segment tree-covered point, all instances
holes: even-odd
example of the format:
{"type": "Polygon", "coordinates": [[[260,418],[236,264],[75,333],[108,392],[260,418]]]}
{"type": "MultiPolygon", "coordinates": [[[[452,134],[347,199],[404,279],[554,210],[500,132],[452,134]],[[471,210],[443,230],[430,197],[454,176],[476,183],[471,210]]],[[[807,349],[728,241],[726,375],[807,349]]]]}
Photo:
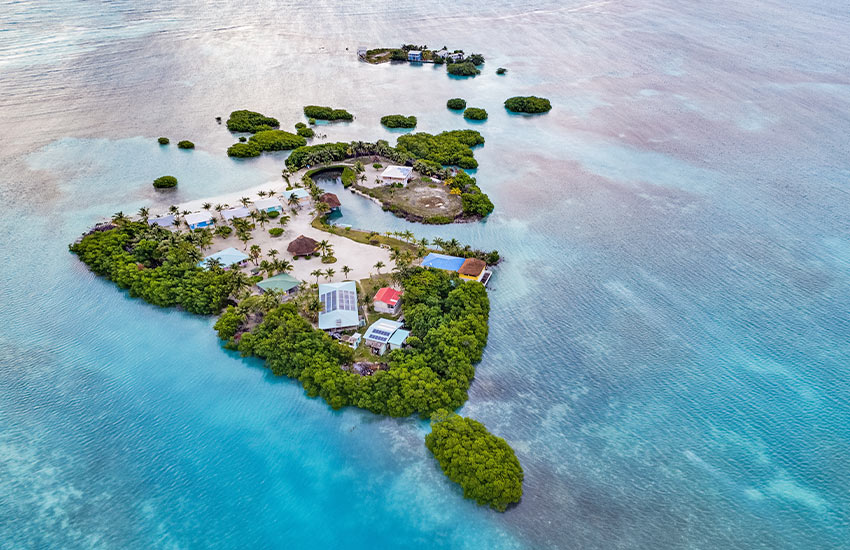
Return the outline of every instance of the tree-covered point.
{"type": "Polygon", "coordinates": [[[312,138],[315,136],[315,132],[312,128],[306,127],[297,128],[297,135],[306,138],[312,138]]]}
{"type": "Polygon", "coordinates": [[[388,115],[381,117],[380,121],[383,126],[390,128],[414,128],[417,124],[417,118],[414,116],[405,116],[398,114],[393,115],[388,115]]]}
{"type": "Polygon", "coordinates": [[[464,118],[472,120],[485,120],[489,117],[485,109],[479,108],[470,107],[465,110],[463,114],[464,118]]]}
{"type": "Polygon", "coordinates": [[[306,145],[306,138],[283,130],[265,130],[256,133],[249,138],[249,143],[254,143],[259,147],[261,151],[274,151],[289,150],[306,145]]]}
{"type": "Polygon", "coordinates": [[[182,140],[178,142],[177,147],[181,149],[194,149],[195,146],[194,143],[188,140],[182,140]]]}
{"type": "Polygon", "coordinates": [[[240,158],[250,158],[259,156],[262,152],[257,144],[253,142],[249,142],[245,143],[237,143],[231,146],[227,150],[227,155],[231,157],[240,158]]]}
{"type": "Polygon", "coordinates": [[[480,70],[471,62],[464,62],[460,63],[447,64],[447,70],[449,74],[457,76],[475,76],[480,74],[480,70]]]}
{"type": "Polygon", "coordinates": [[[461,110],[465,109],[467,104],[465,100],[461,98],[452,98],[447,101],[447,108],[454,110],[461,110]]]}
{"type": "Polygon", "coordinates": [[[468,56],[464,61],[472,64],[476,66],[483,64],[485,60],[482,54],[474,53],[468,56]]]}
{"type": "Polygon", "coordinates": [[[177,178],[173,176],[166,175],[157,178],[153,180],[153,187],[160,189],[163,188],[172,188],[177,186],[178,182],[177,178]]]}
{"type": "Polygon", "coordinates": [[[485,217],[493,211],[494,206],[487,195],[480,190],[475,179],[462,170],[460,170],[454,176],[447,179],[445,183],[450,186],[452,192],[460,194],[462,200],[463,212],[468,216],[485,217]]]}
{"type": "Polygon", "coordinates": [[[305,116],[311,119],[325,120],[332,121],[341,120],[350,121],[354,118],[352,114],[343,109],[336,109],[325,106],[307,105],[303,109],[305,116]]]}
{"type": "Polygon", "coordinates": [[[244,274],[237,270],[226,271],[217,265],[205,270],[197,265],[204,258],[197,246],[211,240],[211,232],[202,230],[189,233],[177,233],[141,222],[131,222],[122,216],[114,219],[115,226],[103,231],[93,231],[71,246],[70,250],[95,273],[112,281],[122,288],[127,289],[131,297],[139,297],[152,304],[165,307],[179,306],[189,312],[199,314],[211,314],[219,312],[232,294],[246,288],[249,284],[244,274]]]}
{"type": "Polygon", "coordinates": [[[260,113],[247,110],[238,110],[232,112],[226,123],[227,128],[233,132],[247,132],[254,133],[260,131],[278,128],[280,125],[277,119],[266,116],[260,113]]]}
{"type": "Polygon", "coordinates": [[[480,505],[488,505],[501,513],[511,504],[519,502],[522,496],[523,470],[515,453],[505,440],[490,433],[482,423],[441,409],[432,415],[431,432],[425,436],[425,445],[438,461],[442,470],[447,477],[462,487],[465,498],[474,500],[480,505]]]}
{"type": "Polygon", "coordinates": [[[161,145],[166,145],[170,143],[170,142],[169,138],[165,137],[159,137],[158,139],[158,143],[161,145]]]}
{"type": "Polygon", "coordinates": [[[422,132],[400,136],[397,141],[396,149],[407,153],[413,158],[433,161],[443,165],[453,165],[468,169],[477,168],[478,164],[474,157],[471,147],[485,143],[484,139],[479,132],[472,130],[453,130],[434,135],[422,132]]]}
{"type": "Polygon", "coordinates": [[[549,99],[532,96],[515,96],[506,100],[504,104],[509,111],[521,113],[545,113],[552,109],[549,99]]]}
{"type": "Polygon", "coordinates": [[[274,374],[299,379],[309,396],[320,396],[334,408],[356,406],[376,413],[400,417],[416,413],[426,415],[441,408],[452,410],[464,403],[468,397],[467,392],[475,371],[473,364],[480,361],[488,332],[489,300],[482,284],[475,282],[464,282],[454,273],[406,266],[399,275],[406,293],[402,305],[405,319],[411,330],[407,348],[392,351],[384,357],[390,369],[365,377],[339,368],[353,361],[353,350],[333,340],[323,332],[313,329],[309,322],[299,315],[296,304],[289,302],[266,312],[261,323],[248,332],[242,332],[247,314],[237,306],[228,308],[216,325],[220,337],[243,354],[262,357],[274,374]]]}

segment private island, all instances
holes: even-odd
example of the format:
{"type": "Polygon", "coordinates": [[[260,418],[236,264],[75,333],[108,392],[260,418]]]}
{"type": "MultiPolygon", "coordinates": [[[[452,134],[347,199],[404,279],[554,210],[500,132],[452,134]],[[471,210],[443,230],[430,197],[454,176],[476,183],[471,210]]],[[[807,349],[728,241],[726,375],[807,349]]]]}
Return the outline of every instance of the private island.
{"type": "MultiPolygon", "coordinates": [[[[338,196],[318,187],[316,175],[338,177],[345,187],[408,217],[435,224],[486,216],[494,206],[457,163],[474,164],[471,147],[484,142],[478,131],[461,131],[401,136],[395,149],[384,142],[330,143],[310,146],[295,143],[282,174],[283,181],[232,194],[172,206],[162,213],[143,208],[133,217],[119,212],[81,236],[69,249],[95,273],[110,280],[133,296],[162,307],[176,307],[197,315],[220,315],[214,326],[225,347],[263,360],[272,373],[298,380],[309,397],[320,397],[335,409],[353,405],[381,415],[432,417],[432,430],[425,442],[446,475],[462,487],[464,496],[501,512],[521,499],[523,471],[511,447],[477,422],[450,412],[463,405],[488,338],[489,299],[485,288],[500,257],[497,251],[477,251],[454,240],[418,239],[409,231],[383,234],[332,224],[343,205],[338,196]]],[[[278,121],[244,110],[234,117],[255,121],[254,129],[242,124],[235,132],[274,132],[278,121]]]]}
{"type": "MultiPolygon", "coordinates": [[[[460,49],[450,50],[445,46],[436,50],[427,48],[427,45],[404,44],[399,48],[388,48],[384,47],[374,48],[360,47],[357,51],[358,58],[362,61],[372,64],[378,64],[390,62],[409,63],[430,63],[438,65],[446,65],[448,74],[461,77],[473,77],[481,73],[480,68],[485,60],[483,55],[475,53],[467,55],[460,49]]],[[[499,67],[498,74],[504,74],[507,70],[499,67]]]]}

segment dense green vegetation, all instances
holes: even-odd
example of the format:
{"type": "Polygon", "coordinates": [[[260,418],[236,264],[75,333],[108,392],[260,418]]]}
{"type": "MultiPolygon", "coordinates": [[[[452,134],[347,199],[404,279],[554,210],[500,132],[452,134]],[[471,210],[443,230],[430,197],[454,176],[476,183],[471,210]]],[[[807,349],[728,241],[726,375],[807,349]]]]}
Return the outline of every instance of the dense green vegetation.
{"type": "Polygon", "coordinates": [[[280,227],[274,227],[270,229],[269,230],[269,234],[273,237],[278,237],[284,234],[284,229],[280,227]]]}
{"type": "Polygon", "coordinates": [[[419,133],[400,136],[397,141],[397,149],[408,154],[414,159],[429,160],[444,165],[454,165],[467,169],[477,168],[478,164],[474,158],[471,147],[484,143],[484,138],[475,130],[453,130],[434,135],[426,133],[419,133]]]}
{"type": "Polygon", "coordinates": [[[464,215],[473,216],[485,217],[493,211],[494,207],[488,196],[481,191],[477,184],[475,179],[461,169],[456,175],[446,180],[446,183],[454,190],[458,190],[462,199],[464,215]]]}
{"type": "Polygon", "coordinates": [[[227,155],[231,157],[244,158],[256,157],[261,154],[261,150],[256,143],[251,142],[249,143],[237,143],[231,146],[227,150],[227,155]]]}
{"type": "Polygon", "coordinates": [[[139,297],[152,304],[165,307],[178,306],[195,314],[212,314],[221,311],[230,295],[248,286],[243,274],[237,270],[226,271],[217,265],[205,270],[197,265],[203,258],[196,244],[203,239],[204,232],[177,233],[141,222],[131,222],[122,217],[115,220],[115,224],[89,233],[69,248],[94,272],[114,282],[120,287],[127,289],[132,297],[139,297]]]}
{"type": "Polygon", "coordinates": [[[390,128],[414,128],[417,124],[417,118],[414,116],[405,116],[397,114],[395,115],[387,115],[382,117],[380,121],[383,126],[390,128]]]}
{"type": "Polygon", "coordinates": [[[345,166],[343,169],[341,176],[341,181],[344,188],[348,188],[352,186],[356,182],[357,178],[357,173],[349,167],[345,166]]]}
{"type": "Polygon", "coordinates": [[[506,100],[504,104],[509,111],[523,113],[543,113],[551,110],[551,104],[548,99],[532,96],[515,96],[506,100]]]}
{"type": "Polygon", "coordinates": [[[188,140],[182,140],[178,142],[177,147],[181,149],[194,149],[195,146],[194,143],[188,140]]]}
{"type": "Polygon", "coordinates": [[[464,118],[472,120],[485,120],[489,117],[485,109],[479,108],[470,107],[465,110],[463,114],[464,118]]]}
{"type": "Polygon", "coordinates": [[[497,69],[496,74],[498,75],[502,75],[506,74],[507,70],[506,68],[501,67],[497,69]]]}
{"type": "Polygon", "coordinates": [[[253,133],[264,130],[277,129],[280,125],[277,119],[263,115],[261,113],[245,110],[238,110],[232,112],[226,123],[227,128],[233,132],[248,132],[253,133]]]}
{"type": "Polygon", "coordinates": [[[480,70],[471,62],[464,62],[460,63],[452,63],[447,65],[447,70],[449,74],[457,76],[475,76],[480,74],[480,70]]]}
{"type": "Polygon", "coordinates": [[[333,121],[340,120],[350,121],[354,118],[352,114],[343,109],[335,109],[325,106],[310,105],[303,108],[304,114],[309,118],[313,119],[333,121]]]}
{"type": "Polygon", "coordinates": [[[311,128],[305,126],[301,128],[297,128],[297,135],[306,138],[313,138],[315,135],[315,131],[311,128]]]}
{"type": "Polygon", "coordinates": [[[158,143],[161,145],[166,145],[170,143],[170,142],[169,138],[165,137],[159,137],[158,139],[158,143]]]}
{"type": "Polygon", "coordinates": [[[467,104],[465,100],[461,98],[452,98],[447,101],[447,108],[454,110],[461,110],[465,109],[467,104]]]}
{"type": "Polygon", "coordinates": [[[523,470],[513,450],[505,440],[490,433],[482,423],[441,409],[432,416],[432,430],[425,438],[425,444],[438,461],[445,475],[462,487],[465,498],[474,500],[480,505],[487,505],[496,510],[504,512],[508,505],[521,501],[522,494],[523,470]]]}
{"type": "Polygon", "coordinates": [[[172,188],[177,186],[178,182],[177,178],[173,176],[162,176],[153,180],[153,187],[160,189],[165,188],[172,188]]]}
{"type": "Polygon", "coordinates": [[[305,146],[307,142],[305,138],[283,130],[264,130],[256,133],[249,138],[248,142],[256,144],[261,151],[273,151],[290,150],[299,147],[305,146]]]}
{"type": "Polygon", "coordinates": [[[482,54],[474,53],[468,56],[464,61],[472,64],[476,66],[482,65],[485,60],[482,54]]]}
{"type": "Polygon", "coordinates": [[[474,257],[484,261],[489,265],[495,265],[501,260],[498,250],[486,251],[474,249],[469,245],[463,245],[456,239],[446,240],[436,237],[432,240],[432,244],[437,247],[443,252],[449,255],[466,258],[474,257]]]}
{"type": "Polygon", "coordinates": [[[243,313],[231,306],[216,325],[220,337],[244,354],[261,357],[275,374],[298,378],[310,396],[320,396],[333,407],[356,406],[381,414],[407,416],[416,413],[426,415],[441,408],[454,409],[466,401],[468,387],[474,375],[474,364],[480,360],[488,332],[489,300],[483,286],[474,282],[462,282],[455,273],[407,267],[401,277],[405,293],[403,308],[406,321],[411,328],[410,347],[393,351],[384,357],[390,368],[370,376],[362,376],[341,369],[339,365],[352,362],[353,350],[337,343],[322,332],[314,329],[299,313],[295,303],[286,303],[266,313],[261,323],[249,332],[240,333],[243,313]]]}

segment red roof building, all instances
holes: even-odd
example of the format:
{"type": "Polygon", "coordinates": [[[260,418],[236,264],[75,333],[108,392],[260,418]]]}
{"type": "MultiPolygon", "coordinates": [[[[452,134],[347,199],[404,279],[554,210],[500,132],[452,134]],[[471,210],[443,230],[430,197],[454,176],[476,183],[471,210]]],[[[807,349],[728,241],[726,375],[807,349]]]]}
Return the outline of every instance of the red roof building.
{"type": "Polygon", "coordinates": [[[374,297],[373,301],[374,307],[376,311],[394,315],[398,313],[400,308],[402,292],[389,287],[384,287],[379,290],[374,297]]]}

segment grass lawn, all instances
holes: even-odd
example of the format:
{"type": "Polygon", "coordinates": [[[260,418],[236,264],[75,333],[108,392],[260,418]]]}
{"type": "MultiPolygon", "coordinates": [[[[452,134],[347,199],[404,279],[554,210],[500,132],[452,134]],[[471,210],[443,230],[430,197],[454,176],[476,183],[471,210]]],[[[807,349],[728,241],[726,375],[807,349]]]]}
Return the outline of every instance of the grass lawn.
{"type": "Polygon", "coordinates": [[[345,237],[360,243],[376,246],[386,245],[392,248],[397,248],[401,250],[407,250],[415,254],[418,250],[418,246],[412,244],[393,237],[372,233],[351,228],[345,228],[323,223],[320,215],[312,221],[312,227],[322,231],[345,237]]]}

